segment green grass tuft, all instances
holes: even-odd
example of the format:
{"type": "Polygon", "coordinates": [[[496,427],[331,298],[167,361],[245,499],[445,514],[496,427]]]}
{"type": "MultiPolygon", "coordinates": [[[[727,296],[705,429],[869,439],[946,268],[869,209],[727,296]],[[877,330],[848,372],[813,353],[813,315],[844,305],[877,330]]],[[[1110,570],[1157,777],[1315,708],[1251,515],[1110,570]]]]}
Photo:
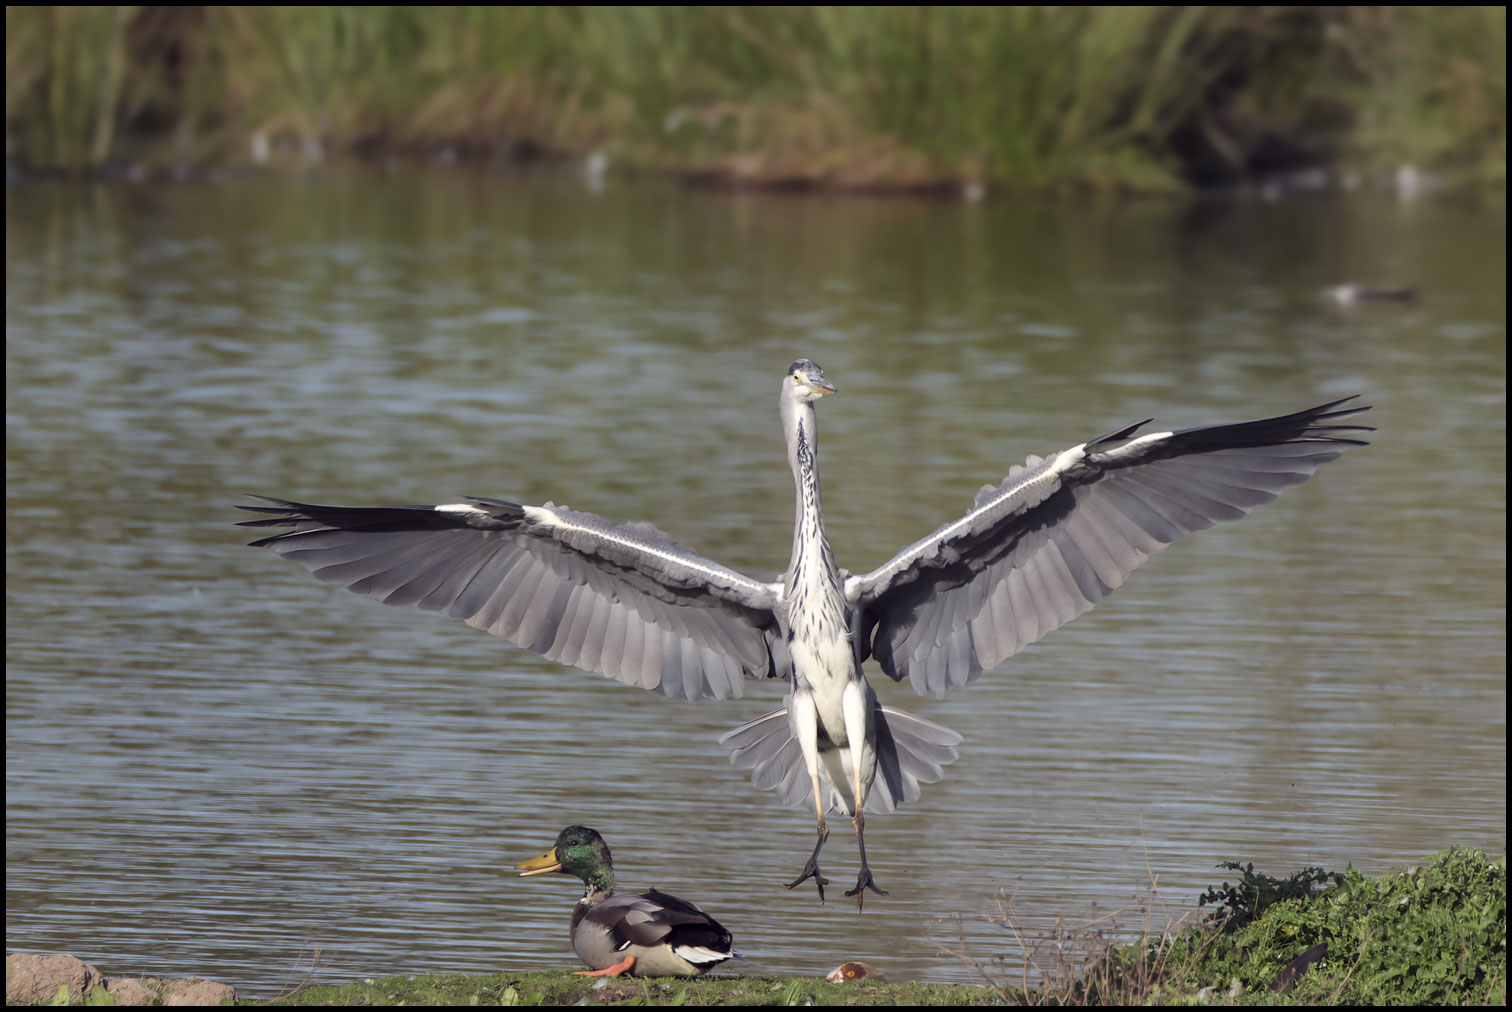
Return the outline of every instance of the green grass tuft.
{"type": "Polygon", "coordinates": [[[1222,897],[1222,908],[1208,922],[1209,933],[1199,929],[1181,937],[1166,954],[1168,966],[1181,967],[1170,986],[1187,992],[1210,986],[1224,991],[1237,979],[1247,994],[1271,995],[1287,965],[1315,946],[1326,945],[1326,955],[1287,988],[1290,1003],[1398,1005],[1504,1003],[1506,984],[1506,859],[1490,860],[1476,850],[1452,850],[1435,856],[1426,866],[1372,880],[1352,869],[1340,875],[1311,868],[1283,880],[1269,879],[1246,867],[1241,888],[1225,886],[1208,894],[1222,897]],[[1326,880],[1334,884],[1317,891],[1326,880]]]}

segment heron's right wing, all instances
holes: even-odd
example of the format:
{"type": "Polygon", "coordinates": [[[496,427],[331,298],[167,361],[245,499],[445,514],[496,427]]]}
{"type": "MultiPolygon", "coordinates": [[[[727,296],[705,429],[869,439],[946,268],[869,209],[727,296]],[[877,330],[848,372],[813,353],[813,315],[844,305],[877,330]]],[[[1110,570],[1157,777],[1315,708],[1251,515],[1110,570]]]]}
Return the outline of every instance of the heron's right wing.
{"type": "Polygon", "coordinates": [[[387,603],[443,612],[548,658],[670,696],[726,698],[741,696],[743,679],[788,676],[774,610],[781,587],[757,582],[699,555],[648,524],[614,524],[598,516],[552,505],[528,506],[470,496],[467,503],[435,506],[349,507],[310,505],[258,496],[264,504],[239,508],[273,515],[240,526],[291,529],[253,542],[301,563],[320,579],[387,603]]]}
{"type": "Polygon", "coordinates": [[[1014,469],[1000,485],[985,487],[966,515],[910,546],[877,570],[845,580],[845,593],[856,620],[862,658],[869,653],[894,680],[908,679],[919,694],[940,698],[1099,603],[1155,552],[1191,533],[1243,515],[1308,479],[1321,466],[1362,441],[1354,436],[1370,428],[1337,423],[1367,408],[1343,406],[1347,398],[1293,414],[1250,422],[1135,435],[1143,422],[1014,469]]]}

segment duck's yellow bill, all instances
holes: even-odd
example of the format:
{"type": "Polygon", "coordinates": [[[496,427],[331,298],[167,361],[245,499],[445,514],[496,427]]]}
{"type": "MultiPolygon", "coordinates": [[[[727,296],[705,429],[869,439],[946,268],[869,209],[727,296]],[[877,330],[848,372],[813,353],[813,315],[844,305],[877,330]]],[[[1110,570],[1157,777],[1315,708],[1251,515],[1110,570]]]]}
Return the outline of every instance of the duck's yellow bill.
{"type": "Polygon", "coordinates": [[[521,872],[521,877],[526,877],[560,871],[561,865],[554,848],[539,857],[518,863],[515,868],[521,872]]]}

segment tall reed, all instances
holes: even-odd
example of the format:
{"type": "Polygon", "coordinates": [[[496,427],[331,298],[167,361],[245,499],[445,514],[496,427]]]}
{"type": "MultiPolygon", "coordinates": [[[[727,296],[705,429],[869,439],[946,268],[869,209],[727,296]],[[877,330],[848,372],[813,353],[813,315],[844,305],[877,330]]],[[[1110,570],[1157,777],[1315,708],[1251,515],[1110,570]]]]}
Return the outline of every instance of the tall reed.
{"type": "Polygon", "coordinates": [[[1363,166],[1404,162],[1460,168],[1500,178],[1505,166],[1505,8],[1255,7],[846,7],[438,7],[7,7],[7,161],[38,169],[70,171],[124,162],[152,164],[236,160],[288,148],[304,158],[347,147],[586,150],[608,146],[624,160],[688,170],[894,184],[976,179],[1037,188],[1068,184],[1169,185],[1174,179],[1241,178],[1276,162],[1341,159],[1363,166]]]}

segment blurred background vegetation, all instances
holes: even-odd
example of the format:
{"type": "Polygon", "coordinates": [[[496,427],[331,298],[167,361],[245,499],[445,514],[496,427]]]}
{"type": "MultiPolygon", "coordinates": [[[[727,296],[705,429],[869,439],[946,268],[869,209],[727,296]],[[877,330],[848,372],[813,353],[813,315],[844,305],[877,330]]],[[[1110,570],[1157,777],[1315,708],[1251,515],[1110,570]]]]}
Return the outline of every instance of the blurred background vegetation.
{"type": "Polygon", "coordinates": [[[1341,178],[1411,168],[1461,182],[1505,184],[1505,7],[40,7],[6,8],[6,154],[8,174],[101,172],[137,176],[249,163],[299,165],[345,153],[517,160],[602,153],[614,164],[739,184],[930,189],[978,183],[1033,190],[1080,186],[1143,189],[1221,186],[1330,170],[1341,178]]]}

